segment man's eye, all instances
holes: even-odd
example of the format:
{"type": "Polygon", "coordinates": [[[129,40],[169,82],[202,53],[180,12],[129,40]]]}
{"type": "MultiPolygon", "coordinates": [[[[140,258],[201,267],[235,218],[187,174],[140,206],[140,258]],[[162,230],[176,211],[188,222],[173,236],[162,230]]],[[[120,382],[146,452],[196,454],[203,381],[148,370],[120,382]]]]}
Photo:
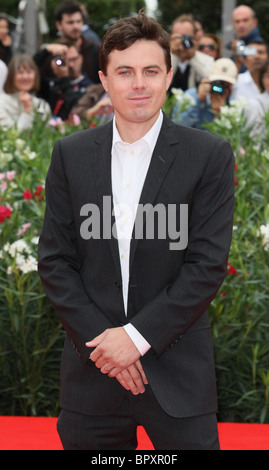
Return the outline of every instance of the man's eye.
{"type": "Polygon", "coordinates": [[[157,71],[156,70],[152,70],[150,69],[146,71],[146,74],[151,75],[156,75],[157,73],[157,71]]]}

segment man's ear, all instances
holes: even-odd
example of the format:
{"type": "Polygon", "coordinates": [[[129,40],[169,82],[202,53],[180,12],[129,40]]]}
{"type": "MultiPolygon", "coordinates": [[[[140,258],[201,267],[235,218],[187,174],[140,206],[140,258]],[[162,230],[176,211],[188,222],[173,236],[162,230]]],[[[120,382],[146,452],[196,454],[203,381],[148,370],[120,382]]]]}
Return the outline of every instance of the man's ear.
{"type": "Polygon", "coordinates": [[[62,30],[61,23],[60,21],[56,21],[55,24],[59,32],[63,31],[62,30]]]}
{"type": "Polygon", "coordinates": [[[173,71],[172,67],[168,73],[167,72],[166,85],[166,91],[168,90],[170,85],[172,81],[173,75],[173,71]]]}
{"type": "Polygon", "coordinates": [[[108,92],[107,83],[107,76],[101,71],[98,72],[99,76],[99,77],[104,89],[105,89],[106,92],[108,92]]]}

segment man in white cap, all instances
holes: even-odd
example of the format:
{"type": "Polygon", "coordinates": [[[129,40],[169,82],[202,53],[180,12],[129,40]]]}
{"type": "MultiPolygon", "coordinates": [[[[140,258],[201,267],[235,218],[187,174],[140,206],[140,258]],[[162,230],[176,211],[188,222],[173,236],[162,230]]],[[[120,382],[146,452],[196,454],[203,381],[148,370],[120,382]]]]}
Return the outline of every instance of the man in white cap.
{"type": "Polygon", "coordinates": [[[216,114],[220,112],[221,107],[229,103],[229,99],[232,91],[233,86],[236,82],[238,73],[237,68],[233,61],[227,58],[220,58],[214,62],[209,77],[201,80],[198,88],[193,88],[186,91],[184,95],[192,97],[192,104],[188,110],[180,113],[180,104],[177,103],[174,108],[172,114],[172,118],[175,122],[195,128],[201,128],[205,122],[211,122],[215,119],[216,114]]]}

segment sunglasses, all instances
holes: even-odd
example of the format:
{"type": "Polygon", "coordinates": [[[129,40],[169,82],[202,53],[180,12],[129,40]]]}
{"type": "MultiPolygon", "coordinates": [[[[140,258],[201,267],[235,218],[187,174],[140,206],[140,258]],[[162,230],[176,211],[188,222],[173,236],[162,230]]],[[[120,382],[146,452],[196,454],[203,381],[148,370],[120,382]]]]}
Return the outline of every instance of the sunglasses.
{"type": "Polygon", "coordinates": [[[213,44],[206,45],[204,44],[200,44],[199,46],[199,50],[201,50],[201,51],[206,49],[206,48],[211,51],[212,51],[216,50],[216,46],[213,44]]]}

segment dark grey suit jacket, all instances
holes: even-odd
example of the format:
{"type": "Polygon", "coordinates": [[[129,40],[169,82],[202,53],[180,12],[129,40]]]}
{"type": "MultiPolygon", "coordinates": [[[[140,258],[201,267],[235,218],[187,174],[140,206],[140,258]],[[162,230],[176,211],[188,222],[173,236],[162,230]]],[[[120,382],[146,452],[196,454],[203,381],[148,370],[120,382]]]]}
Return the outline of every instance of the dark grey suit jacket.
{"type": "Polygon", "coordinates": [[[121,285],[121,274],[117,240],[113,237],[109,239],[84,239],[79,230],[85,217],[80,215],[81,207],[90,202],[100,207],[102,224],[103,196],[112,196],[111,161],[112,123],[65,137],[56,142],[46,182],[46,213],[39,245],[39,271],[45,291],[59,316],[67,333],[62,359],[61,376],[61,407],[83,413],[106,415],[118,407],[125,391],[117,381],[102,374],[88,358],[90,351],[84,343],[107,329],[131,322],[153,347],[140,359],[152,389],[160,404],[167,413],[176,417],[194,416],[215,411],[217,407],[214,360],[209,320],[206,311],[225,277],[233,223],[234,171],[234,157],[229,143],[206,132],[176,125],[164,116],[164,122],[152,158],[139,203],[164,204],[188,204],[188,244],[186,250],[169,250],[170,238],[158,239],[158,232],[153,239],[140,238],[131,240],[130,265],[130,280],[127,319],[124,312],[121,285]]]}

